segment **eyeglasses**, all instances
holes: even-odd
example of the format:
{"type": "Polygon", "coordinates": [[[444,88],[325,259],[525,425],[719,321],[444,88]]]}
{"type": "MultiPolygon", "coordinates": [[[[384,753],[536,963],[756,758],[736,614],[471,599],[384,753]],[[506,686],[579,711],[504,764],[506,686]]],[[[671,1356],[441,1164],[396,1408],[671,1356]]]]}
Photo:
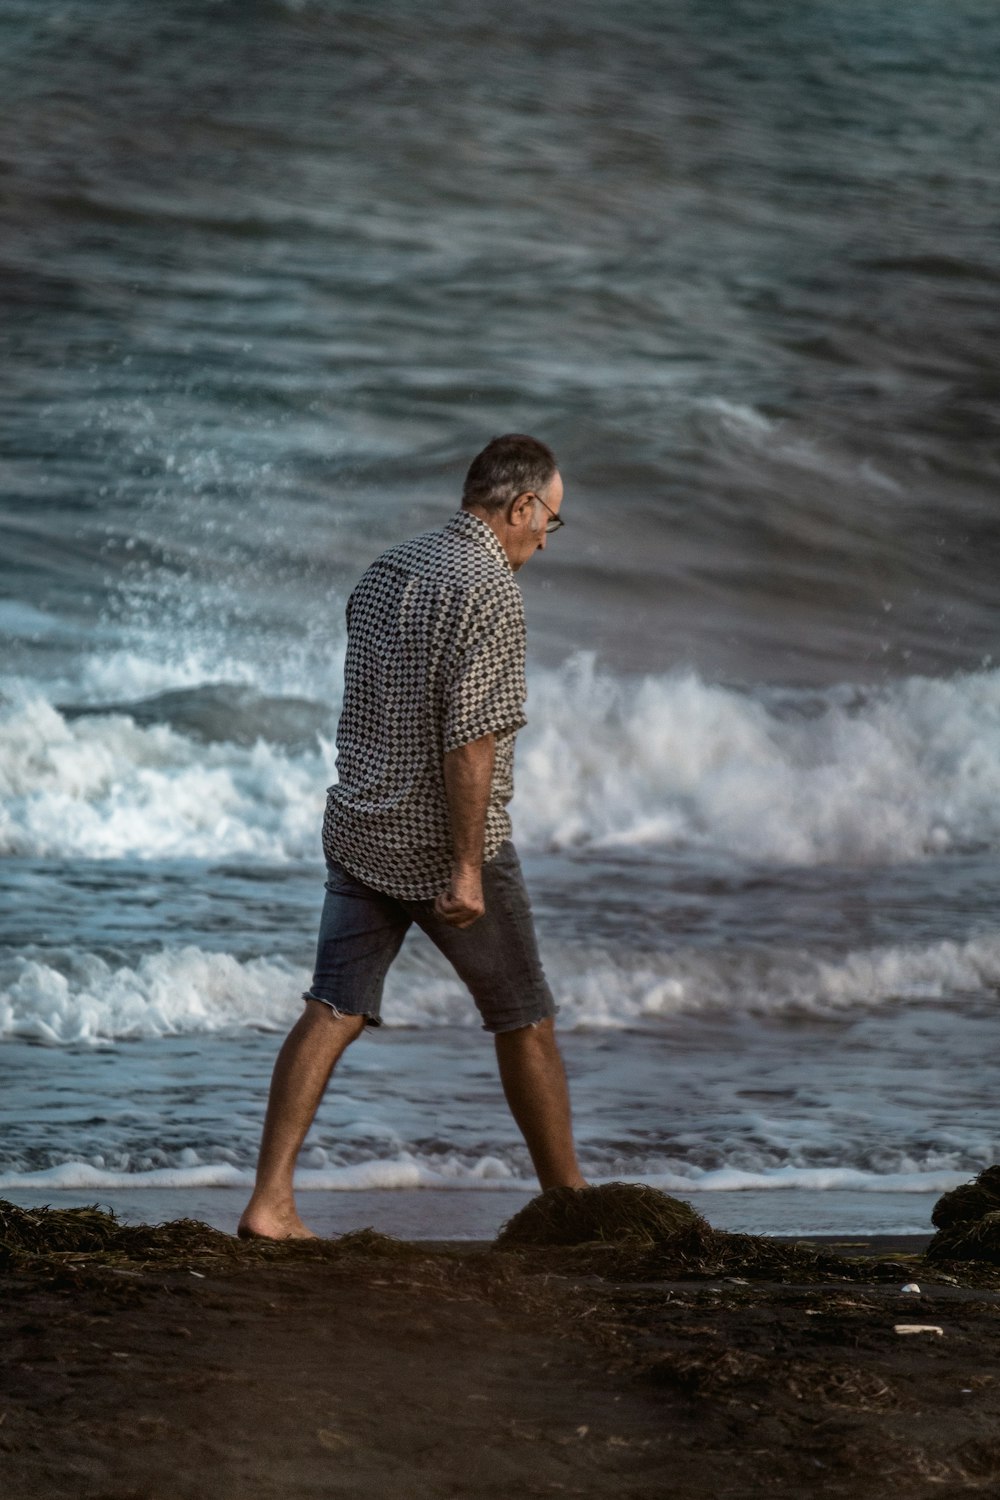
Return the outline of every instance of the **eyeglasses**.
{"type": "Polygon", "coordinates": [[[539,503],[548,514],[550,518],[546,523],[544,529],[546,534],[550,534],[558,530],[566,524],[564,520],[558,515],[534,492],[529,492],[531,496],[539,503]]]}

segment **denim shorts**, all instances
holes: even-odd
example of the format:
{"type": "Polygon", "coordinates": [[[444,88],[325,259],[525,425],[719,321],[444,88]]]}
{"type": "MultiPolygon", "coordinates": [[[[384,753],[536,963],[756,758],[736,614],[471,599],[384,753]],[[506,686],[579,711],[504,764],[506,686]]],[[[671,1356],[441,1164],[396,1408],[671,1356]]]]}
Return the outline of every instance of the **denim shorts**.
{"type": "Polygon", "coordinates": [[[385,977],[411,924],[415,922],[447,957],[473,997],[486,1031],[496,1034],[534,1025],[557,1012],[540,960],[529,901],[515,847],[508,840],[482,870],[486,913],[465,930],[446,924],[434,912],[434,901],[399,899],[370,888],[337,863],[328,863],[313,982],[302,998],[322,1001],[344,1016],[364,1015],[367,1026],[381,1026],[380,1008],[385,977]]]}

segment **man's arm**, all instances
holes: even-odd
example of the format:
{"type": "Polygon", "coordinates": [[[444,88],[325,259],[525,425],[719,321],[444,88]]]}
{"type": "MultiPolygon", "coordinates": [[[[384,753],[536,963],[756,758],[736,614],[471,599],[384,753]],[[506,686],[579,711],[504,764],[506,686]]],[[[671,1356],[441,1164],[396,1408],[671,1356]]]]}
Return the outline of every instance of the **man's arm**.
{"type": "Polygon", "coordinates": [[[485,911],[482,887],[482,870],[486,817],[490,794],[495,754],[495,738],[492,733],[448,751],[443,758],[443,773],[451,827],[452,845],[452,872],[448,890],[437,897],[435,907],[437,914],[450,925],[462,928],[472,925],[485,911]]]}

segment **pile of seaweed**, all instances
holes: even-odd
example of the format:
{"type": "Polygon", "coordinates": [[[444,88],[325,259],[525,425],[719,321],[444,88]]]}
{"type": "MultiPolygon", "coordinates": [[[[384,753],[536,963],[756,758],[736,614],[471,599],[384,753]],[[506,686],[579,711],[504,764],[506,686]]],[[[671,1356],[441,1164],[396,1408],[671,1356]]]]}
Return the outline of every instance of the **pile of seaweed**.
{"type": "MultiPolygon", "coordinates": [[[[723,1277],[781,1282],[908,1280],[917,1256],[879,1260],[869,1256],[846,1257],[810,1244],[715,1230],[691,1205],[648,1186],[614,1182],[584,1189],[554,1188],[535,1197],[503,1227],[487,1255],[411,1244],[366,1228],[334,1238],[294,1241],[240,1240],[193,1219],[182,1219],[158,1225],[128,1225],[100,1207],[22,1209],[0,1199],[0,1269],[170,1270],[194,1266],[221,1272],[270,1263],[322,1262],[355,1269],[387,1258],[420,1266],[420,1274],[444,1285],[468,1274],[490,1283],[530,1272],[599,1276],[620,1281],[723,1277]]],[[[994,1278],[1000,1265],[1000,1165],[938,1200],[932,1219],[938,1230],[925,1255],[932,1264],[962,1262],[966,1280],[975,1261],[977,1279],[994,1278]]]]}
{"type": "Polygon", "coordinates": [[[932,1212],[932,1222],[938,1231],[926,1250],[926,1259],[938,1262],[980,1262],[1000,1267],[1000,1166],[994,1165],[981,1172],[974,1181],[960,1186],[939,1199],[932,1212]]]}
{"type": "Polygon", "coordinates": [[[911,1268],[899,1262],[840,1257],[804,1243],[788,1243],[756,1236],[717,1231],[689,1204],[648,1186],[614,1182],[584,1189],[554,1188],[536,1197],[502,1227],[493,1249],[519,1254],[525,1262],[572,1274],[594,1274],[618,1280],[652,1280],[723,1276],[772,1281],[840,1279],[859,1280],[897,1279],[911,1268]]]}
{"type": "Polygon", "coordinates": [[[261,1239],[239,1240],[197,1220],[182,1219],[156,1225],[129,1225],[96,1205],[63,1209],[50,1208],[22,1209],[0,1198],[0,1270],[47,1266],[52,1268],[83,1265],[139,1269],[152,1266],[167,1269],[206,1264],[221,1269],[262,1262],[418,1255],[417,1248],[367,1228],[332,1240],[270,1241],[261,1239]]]}

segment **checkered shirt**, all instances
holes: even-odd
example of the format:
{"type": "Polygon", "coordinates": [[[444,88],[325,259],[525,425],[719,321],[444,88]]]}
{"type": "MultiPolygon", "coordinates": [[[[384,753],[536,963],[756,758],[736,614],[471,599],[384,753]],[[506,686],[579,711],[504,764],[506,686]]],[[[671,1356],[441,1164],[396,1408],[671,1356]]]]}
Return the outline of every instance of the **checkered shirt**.
{"type": "Polygon", "coordinates": [[[525,722],[525,630],[522,598],[506,554],[491,528],[468,511],[458,511],[444,526],[387,550],[366,572],[348,600],[344,700],[337,736],[339,782],[329,789],[323,832],[324,853],[369,886],[405,899],[430,899],[447,888],[451,871],[451,831],[443,774],[443,754],[492,732],[496,739],[496,755],[486,822],[484,859],[491,860],[512,831],[507,806],[513,792],[514,735],[525,722]]]}

